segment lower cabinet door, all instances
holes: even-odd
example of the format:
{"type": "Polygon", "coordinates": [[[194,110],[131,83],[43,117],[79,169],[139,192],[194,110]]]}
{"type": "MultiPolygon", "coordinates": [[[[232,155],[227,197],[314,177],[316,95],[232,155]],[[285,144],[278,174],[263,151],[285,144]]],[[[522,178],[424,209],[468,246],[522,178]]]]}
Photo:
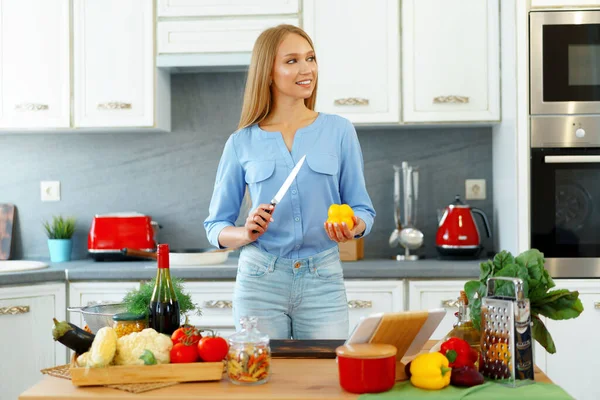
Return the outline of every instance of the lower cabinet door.
{"type": "Polygon", "coordinates": [[[446,309],[446,315],[432,335],[430,340],[439,340],[452,330],[454,322],[458,319],[454,315],[458,310],[458,304],[457,300],[461,290],[463,290],[465,281],[450,280],[448,281],[409,281],[409,299],[408,310],[425,310],[442,308],[446,309]]]}
{"type": "Polygon", "coordinates": [[[579,291],[579,296],[584,308],[583,312],[575,319],[557,321],[546,318],[544,322],[555,343],[556,354],[546,354],[546,367],[545,372],[552,381],[561,387],[577,400],[593,400],[600,399],[600,387],[597,381],[600,369],[600,343],[597,335],[600,330],[600,280],[556,280],[556,289],[566,289],[579,291]]]}
{"type": "Polygon", "coordinates": [[[62,321],[65,317],[65,284],[56,284],[0,288],[0,337],[2,341],[0,348],[0,357],[2,364],[0,371],[0,400],[16,400],[21,393],[42,379],[41,370],[66,363],[66,348],[61,344],[53,340],[51,332],[52,324],[52,318],[62,321]]]}
{"type": "Polygon", "coordinates": [[[348,280],[345,281],[349,311],[349,326],[351,332],[362,317],[381,312],[399,312],[404,310],[404,298],[403,281],[390,280],[382,281],[358,281],[348,280]]]}
{"type": "Polygon", "coordinates": [[[202,312],[201,316],[189,314],[189,323],[204,329],[210,329],[214,330],[216,334],[225,338],[235,332],[234,320],[232,309],[232,303],[235,281],[230,281],[226,282],[186,282],[186,289],[192,297],[193,302],[199,306],[202,312]]]}

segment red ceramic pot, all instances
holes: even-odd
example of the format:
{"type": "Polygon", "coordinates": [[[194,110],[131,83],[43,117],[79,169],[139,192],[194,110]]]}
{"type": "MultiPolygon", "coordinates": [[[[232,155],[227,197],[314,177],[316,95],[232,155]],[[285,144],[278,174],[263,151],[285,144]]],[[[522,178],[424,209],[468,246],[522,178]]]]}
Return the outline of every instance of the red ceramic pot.
{"type": "Polygon", "coordinates": [[[396,369],[396,356],[397,350],[395,346],[387,344],[352,344],[340,346],[336,349],[340,386],[345,390],[349,392],[358,394],[369,393],[378,393],[390,390],[395,385],[396,369]]]}

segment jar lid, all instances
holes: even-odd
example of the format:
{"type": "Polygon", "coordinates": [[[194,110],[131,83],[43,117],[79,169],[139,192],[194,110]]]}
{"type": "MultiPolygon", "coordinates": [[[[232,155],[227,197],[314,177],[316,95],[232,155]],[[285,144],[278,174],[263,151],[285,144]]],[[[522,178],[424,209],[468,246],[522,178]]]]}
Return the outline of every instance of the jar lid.
{"type": "Polygon", "coordinates": [[[139,314],[131,313],[125,312],[127,313],[122,313],[114,314],[112,318],[114,322],[115,321],[132,321],[145,320],[146,318],[144,314],[139,314]]]}
{"type": "Polygon", "coordinates": [[[395,346],[388,344],[374,344],[367,343],[363,344],[353,344],[343,345],[336,348],[336,352],[337,356],[341,356],[349,358],[370,359],[374,359],[395,356],[397,352],[397,348],[395,346]]]}

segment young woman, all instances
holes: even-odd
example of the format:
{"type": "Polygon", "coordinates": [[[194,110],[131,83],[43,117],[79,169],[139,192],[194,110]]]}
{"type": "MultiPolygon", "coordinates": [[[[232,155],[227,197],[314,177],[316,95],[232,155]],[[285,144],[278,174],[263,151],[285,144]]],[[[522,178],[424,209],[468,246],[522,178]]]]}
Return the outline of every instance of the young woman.
{"type": "Polygon", "coordinates": [[[371,230],[375,213],[365,186],[362,155],[356,132],[352,124],[342,117],[314,112],[318,78],[317,61],[311,39],[302,29],[290,25],[282,25],[263,31],[255,43],[248,74],[239,128],[227,141],[219,164],[208,217],[204,224],[209,241],[220,248],[241,247],[233,304],[236,329],[242,316],[258,316],[258,329],[275,339],[345,339],[348,334],[348,310],[342,270],[337,243],[367,235],[371,230]],[[349,204],[354,212],[354,226],[326,223],[329,206],[335,204],[349,204]],[[305,154],[307,159],[282,201],[274,208],[269,203],[299,159],[305,154]],[[250,195],[252,206],[244,226],[235,227],[246,189],[250,195]]]}

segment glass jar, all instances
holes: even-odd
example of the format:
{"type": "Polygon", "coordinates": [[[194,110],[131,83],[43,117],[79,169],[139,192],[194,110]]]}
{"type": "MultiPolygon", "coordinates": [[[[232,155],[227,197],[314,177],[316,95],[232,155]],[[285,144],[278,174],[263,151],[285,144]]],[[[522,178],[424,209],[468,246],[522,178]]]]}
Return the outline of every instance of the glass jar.
{"type": "Polygon", "coordinates": [[[229,350],[226,358],[227,364],[227,374],[230,381],[235,384],[242,385],[256,385],[265,383],[270,379],[271,353],[268,335],[260,333],[257,328],[258,317],[250,316],[252,317],[240,317],[240,323],[243,329],[229,337],[229,350]]]}
{"type": "Polygon", "coordinates": [[[144,314],[122,313],[117,314],[113,315],[113,327],[116,333],[119,338],[134,332],[140,332],[148,327],[146,318],[144,314]]]}

